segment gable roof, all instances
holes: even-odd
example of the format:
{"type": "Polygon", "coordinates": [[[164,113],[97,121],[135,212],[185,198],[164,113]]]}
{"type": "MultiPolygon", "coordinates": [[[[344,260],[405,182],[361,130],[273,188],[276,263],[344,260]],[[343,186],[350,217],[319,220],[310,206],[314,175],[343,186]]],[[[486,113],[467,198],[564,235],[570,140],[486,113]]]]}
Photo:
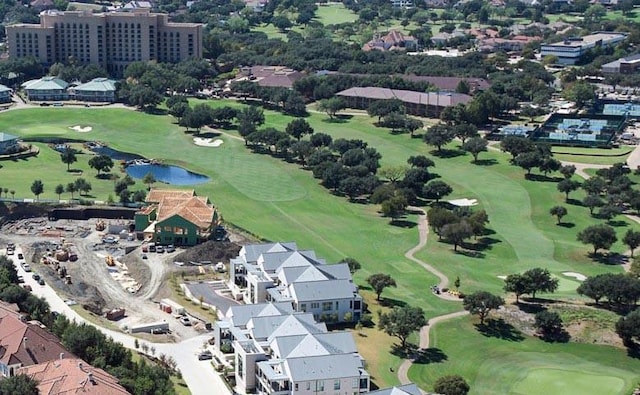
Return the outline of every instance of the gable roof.
{"type": "Polygon", "coordinates": [[[194,196],[186,199],[165,198],[159,203],[157,213],[157,220],[158,224],[167,219],[177,215],[192,223],[200,228],[205,229],[210,227],[214,219],[215,210],[213,206],[208,203],[208,198],[194,196]]]}
{"type": "Polygon", "coordinates": [[[398,99],[406,103],[428,105],[440,107],[445,107],[454,106],[458,104],[465,104],[471,101],[471,96],[465,94],[453,93],[420,92],[414,91],[374,87],[353,87],[337,93],[336,96],[364,98],[376,100],[398,99]]]}
{"type": "Polygon", "coordinates": [[[316,281],[306,282],[297,282],[289,285],[287,289],[288,293],[298,302],[320,301],[325,300],[348,299],[353,298],[357,290],[354,284],[348,280],[339,279],[341,280],[316,281]]]}
{"type": "Polygon", "coordinates": [[[227,311],[225,315],[231,322],[235,326],[240,327],[244,327],[252,318],[257,317],[278,316],[286,314],[291,314],[294,312],[292,304],[287,302],[277,303],[266,303],[256,304],[238,305],[230,307],[227,311]]]}
{"type": "Polygon", "coordinates": [[[0,92],[4,92],[11,91],[11,88],[8,87],[4,85],[0,84],[0,92]]]}
{"type": "Polygon", "coordinates": [[[74,394],[93,395],[128,395],[129,393],[126,389],[119,384],[117,379],[101,369],[96,368],[77,358],[56,360],[18,369],[18,374],[24,374],[38,381],[38,392],[42,395],[70,395],[74,394]]]}
{"type": "Polygon", "coordinates": [[[195,196],[195,190],[183,190],[161,189],[151,189],[146,197],[145,202],[150,203],[160,203],[163,199],[168,198],[181,198],[186,199],[195,196]]]}
{"type": "Polygon", "coordinates": [[[248,244],[243,246],[240,252],[240,255],[243,256],[246,262],[256,262],[260,256],[264,253],[269,252],[278,252],[295,251],[298,249],[295,242],[278,242],[276,243],[248,244]]]}
{"type": "Polygon", "coordinates": [[[0,318],[0,361],[6,365],[15,365],[28,366],[50,361],[55,359],[59,359],[61,354],[68,358],[73,356],[67,351],[56,337],[35,323],[31,322],[24,322],[14,315],[8,314],[0,318]]]}
{"type": "Polygon", "coordinates": [[[350,377],[359,377],[362,364],[359,356],[351,354],[339,354],[335,355],[325,355],[290,358],[284,361],[285,367],[288,371],[293,382],[313,380],[336,379],[350,377]]]}
{"type": "Polygon", "coordinates": [[[351,332],[330,332],[328,333],[306,334],[287,336],[279,336],[271,342],[270,347],[279,358],[289,358],[319,355],[357,353],[357,349],[351,332]]]}
{"type": "Polygon", "coordinates": [[[369,392],[370,395],[422,395],[422,393],[416,384],[411,383],[403,385],[369,392]]]}

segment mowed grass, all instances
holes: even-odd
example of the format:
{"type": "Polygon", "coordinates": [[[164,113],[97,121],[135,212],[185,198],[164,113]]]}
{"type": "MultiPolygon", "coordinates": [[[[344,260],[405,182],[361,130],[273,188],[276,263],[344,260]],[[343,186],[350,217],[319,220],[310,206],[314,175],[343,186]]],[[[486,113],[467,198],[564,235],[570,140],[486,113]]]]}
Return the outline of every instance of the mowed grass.
{"type": "Polygon", "coordinates": [[[459,374],[469,382],[471,388],[470,395],[536,395],[551,394],[574,395],[622,395],[630,392],[640,379],[640,360],[628,358],[625,351],[605,346],[571,343],[547,343],[536,338],[524,336],[510,340],[484,336],[474,326],[476,318],[465,317],[439,324],[431,330],[432,347],[446,354],[436,362],[413,365],[409,372],[409,378],[413,381],[427,384],[424,389],[431,389],[434,381],[442,375],[459,374]]]}
{"type": "Polygon", "coordinates": [[[553,147],[554,157],[562,161],[590,164],[609,165],[616,163],[625,162],[630,153],[633,151],[633,147],[622,146],[618,148],[605,149],[593,148],[569,147],[553,147]]]}
{"type": "Polygon", "coordinates": [[[346,23],[353,23],[358,19],[358,15],[352,11],[348,9],[342,4],[331,4],[329,5],[320,5],[315,13],[315,19],[319,22],[326,26],[329,25],[334,25],[346,23]]]}

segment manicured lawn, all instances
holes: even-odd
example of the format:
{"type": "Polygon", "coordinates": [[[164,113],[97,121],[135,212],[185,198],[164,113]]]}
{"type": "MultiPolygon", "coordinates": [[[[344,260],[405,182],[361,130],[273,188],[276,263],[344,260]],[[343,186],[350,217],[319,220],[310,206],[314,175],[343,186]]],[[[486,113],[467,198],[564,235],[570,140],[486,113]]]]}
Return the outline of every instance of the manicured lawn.
{"type": "Polygon", "coordinates": [[[330,5],[320,5],[316,11],[315,15],[317,20],[325,26],[333,24],[335,25],[345,23],[351,23],[356,21],[359,17],[354,12],[348,9],[342,4],[332,4],[330,5]]]}
{"type": "Polygon", "coordinates": [[[445,353],[436,360],[423,364],[416,364],[409,370],[409,378],[416,382],[427,384],[425,389],[429,389],[436,378],[448,374],[460,374],[469,382],[471,388],[470,395],[487,394],[535,395],[548,394],[579,395],[622,395],[630,392],[640,378],[640,360],[628,358],[625,351],[609,347],[571,343],[547,343],[538,339],[511,333],[510,339],[485,336],[474,327],[475,318],[465,317],[437,325],[431,332],[433,347],[445,353]]]}
{"type": "MultiPolygon", "coordinates": [[[[210,182],[195,187],[198,194],[208,196],[219,209],[225,220],[269,240],[295,240],[303,248],[314,249],[331,263],[349,255],[362,262],[363,268],[355,274],[355,280],[367,295],[365,278],[374,273],[386,272],[396,279],[398,287],[385,290],[383,296],[388,302],[401,301],[422,307],[428,318],[460,309],[460,304],[444,302],[434,297],[427,289],[437,280],[422,268],[403,257],[404,252],[416,244],[418,239],[414,216],[408,215],[409,227],[392,226],[377,213],[378,206],[348,203],[345,198],[332,195],[313,178],[310,172],[267,155],[251,153],[240,140],[225,135],[219,136],[224,142],[220,148],[197,147],[192,142],[192,136],[176,125],[171,117],[145,114],[125,109],[75,109],[67,107],[10,111],[0,114],[0,129],[25,137],[59,137],[102,141],[117,149],[179,165],[210,177],[210,182]],[[84,134],[72,131],[68,128],[75,125],[92,126],[94,131],[84,134]]],[[[509,165],[507,155],[491,151],[480,155],[485,165],[472,165],[470,155],[443,159],[431,156],[436,163],[434,171],[455,188],[451,198],[466,197],[478,199],[480,207],[488,211],[492,233],[485,237],[490,247],[476,255],[453,253],[451,245],[439,242],[432,232],[426,248],[418,254],[421,259],[436,266],[452,279],[460,275],[463,292],[480,289],[501,293],[502,281],[496,277],[536,266],[547,267],[562,280],[558,296],[576,298],[574,290],[578,283],[561,275],[562,271],[575,271],[588,275],[609,271],[621,271],[619,267],[592,262],[586,255],[590,248],[575,241],[577,231],[598,221],[589,217],[587,208],[564,203],[564,196],[556,191],[556,182],[524,180],[522,169],[509,165]],[[569,214],[563,221],[574,226],[557,226],[547,210],[556,203],[568,206],[569,214]]],[[[430,155],[431,148],[407,135],[391,135],[388,129],[376,128],[369,116],[355,116],[342,122],[329,122],[325,114],[314,113],[306,118],[316,131],[330,134],[334,137],[362,139],[382,154],[382,166],[405,164],[408,156],[421,154],[430,155]]],[[[15,162],[0,162],[1,186],[17,190],[16,197],[32,197],[29,187],[33,179],[42,178],[45,185],[44,198],[56,198],[52,188],[58,183],[70,182],[73,178],[54,151],[41,143],[41,154],[36,158],[15,162]]],[[[359,339],[377,384],[383,386],[398,383],[394,372],[402,361],[389,353],[394,339],[373,328],[363,331],[368,336],[359,339]]],[[[112,190],[112,182],[95,179],[95,171],[88,169],[86,153],[71,168],[83,170],[83,176],[93,184],[95,199],[105,200],[112,190]]],[[[265,111],[265,126],[282,130],[292,118],[273,111],[265,111]]],[[[238,101],[207,101],[213,107],[226,105],[243,106],[238,101]]],[[[620,218],[619,237],[631,225],[620,218]]],[[[429,379],[418,374],[417,383],[427,386],[429,379]]],[[[583,357],[597,367],[597,360],[589,354],[583,357]]],[[[370,309],[375,316],[378,304],[370,301],[370,309]]],[[[488,379],[477,388],[492,388],[488,379]]],[[[625,248],[618,243],[612,249],[620,253],[625,248]]],[[[576,191],[571,198],[581,199],[582,195],[576,191]]],[[[547,348],[550,353],[560,352],[557,348],[547,348]]]]}

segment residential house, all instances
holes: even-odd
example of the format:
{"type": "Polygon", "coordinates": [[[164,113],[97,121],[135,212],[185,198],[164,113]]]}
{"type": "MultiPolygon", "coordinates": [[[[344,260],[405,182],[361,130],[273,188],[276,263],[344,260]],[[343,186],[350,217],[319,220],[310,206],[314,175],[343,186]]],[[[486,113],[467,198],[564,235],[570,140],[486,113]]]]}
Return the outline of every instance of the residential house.
{"type": "Polygon", "coordinates": [[[400,8],[410,8],[414,5],[412,0],[390,0],[391,3],[393,7],[400,8]]]}
{"type": "Polygon", "coordinates": [[[241,69],[240,78],[247,78],[252,81],[255,81],[259,86],[266,87],[279,87],[291,89],[294,82],[302,78],[306,75],[304,72],[297,71],[284,66],[273,66],[258,65],[254,66],[248,67],[241,69]]]}
{"type": "Polygon", "coordinates": [[[441,112],[446,108],[460,104],[465,104],[472,100],[470,95],[455,93],[421,92],[373,87],[353,87],[335,94],[344,100],[347,107],[359,109],[367,109],[372,102],[379,100],[397,99],[403,102],[407,113],[413,115],[431,117],[439,117],[441,112]]]}
{"type": "Polygon", "coordinates": [[[147,205],[135,214],[135,228],[137,232],[142,232],[144,236],[160,244],[189,245],[194,245],[210,238],[214,229],[219,223],[217,210],[210,203],[207,197],[200,197],[195,195],[195,191],[152,189],[146,197],[147,205]]]}
{"type": "Polygon", "coordinates": [[[230,261],[230,287],[236,298],[252,304],[262,303],[269,301],[280,303],[289,302],[295,311],[312,313],[316,320],[326,322],[358,321],[364,309],[364,303],[353,281],[347,263],[327,265],[324,260],[317,257],[314,251],[298,250],[296,243],[266,243],[268,244],[247,245],[241,249],[238,256],[230,261]]]}
{"type": "Polygon", "coordinates": [[[22,87],[26,93],[27,96],[30,101],[59,101],[68,99],[67,87],[70,85],[66,82],[56,77],[47,76],[39,79],[28,81],[22,84],[22,87]]]}
{"type": "Polygon", "coordinates": [[[96,78],[92,80],[69,89],[71,97],[79,101],[92,102],[113,103],[116,99],[116,87],[115,85],[116,81],[106,78],[96,78]]]}
{"type": "Polygon", "coordinates": [[[483,52],[494,52],[498,51],[513,52],[522,52],[526,45],[533,42],[542,40],[542,37],[532,37],[520,35],[517,35],[511,38],[490,38],[479,40],[477,43],[478,48],[483,52]]]}
{"type": "Polygon", "coordinates": [[[640,54],[637,54],[622,58],[621,58],[609,63],[605,64],[601,66],[601,71],[604,73],[616,73],[627,74],[637,72],[640,67],[640,54]]]}
{"type": "Polygon", "coordinates": [[[60,359],[49,361],[26,367],[19,368],[16,374],[25,374],[38,382],[37,386],[39,394],[46,395],[70,395],[74,394],[93,395],[129,395],[130,393],[119,383],[117,379],[103,370],[92,366],[78,358],[71,358],[67,359],[60,359]]]}
{"type": "Polygon", "coordinates": [[[0,84],[0,103],[8,103],[12,101],[11,94],[12,94],[12,90],[8,87],[0,84]]]}
{"type": "Polygon", "coordinates": [[[18,151],[20,147],[19,142],[19,137],[11,134],[0,132],[0,155],[4,155],[14,153],[18,151]]]}
{"type": "Polygon", "coordinates": [[[135,1],[130,1],[125,4],[121,7],[122,11],[130,11],[140,9],[150,9],[154,7],[154,6],[153,2],[147,1],[141,1],[133,0],[135,1]]]}
{"type": "Polygon", "coordinates": [[[34,365],[64,358],[73,358],[72,354],[65,350],[59,339],[45,329],[40,323],[34,321],[25,322],[20,314],[7,309],[0,309],[0,376],[9,377],[14,376],[20,368],[34,365]]]}
{"type": "Polygon", "coordinates": [[[450,4],[449,0],[424,0],[424,2],[427,8],[445,8],[450,4]]]}
{"type": "Polygon", "coordinates": [[[263,303],[261,304],[233,306],[225,314],[224,318],[215,323],[214,328],[215,349],[220,359],[226,361],[232,356],[237,388],[241,393],[256,392],[260,394],[304,394],[321,393],[358,394],[368,392],[370,385],[370,377],[364,368],[365,362],[358,353],[352,334],[348,332],[328,332],[325,324],[316,322],[312,314],[292,312],[290,305],[283,303],[263,303]],[[232,350],[227,346],[223,347],[224,343],[232,345],[232,350]]]}
{"type": "Polygon", "coordinates": [[[405,35],[401,32],[396,30],[390,30],[387,34],[381,37],[377,37],[363,45],[362,50],[365,51],[378,50],[382,51],[397,50],[417,50],[417,40],[413,36],[405,35]]]}
{"type": "Polygon", "coordinates": [[[396,76],[409,81],[418,82],[427,82],[436,88],[438,92],[455,92],[460,83],[464,81],[470,86],[470,92],[475,92],[489,89],[491,85],[486,79],[480,78],[447,77],[435,76],[398,75],[396,76]]]}
{"type": "Polygon", "coordinates": [[[579,62],[582,57],[591,49],[598,47],[611,47],[625,40],[628,35],[627,33],[611,32],[596,32],[596,33],[581,37],[572,38],[568,38],[560,42],[546,44],[542,44],[540,52],[542,57],[549,56],[556,56],[559,64],[568,65],[573,65],[579,62]]]}
{"type": "Polygon", "coordinates": [[[450,33],[445,32],[441,32],[434,34],[431,38],[431,40],[434,45],[441,46],[446,46],[450,40],[457,38],[462,38],[466,37],[465,33],[457,30],[450,33]]]}

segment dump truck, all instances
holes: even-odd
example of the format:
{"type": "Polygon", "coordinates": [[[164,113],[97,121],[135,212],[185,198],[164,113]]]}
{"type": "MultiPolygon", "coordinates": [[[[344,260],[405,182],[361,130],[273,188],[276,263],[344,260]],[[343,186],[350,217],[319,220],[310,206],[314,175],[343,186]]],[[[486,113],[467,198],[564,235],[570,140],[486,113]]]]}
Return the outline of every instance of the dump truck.
{"type": "Polygon", "coordinates": [[[105,318],[112,321],[118,320],[124,317],[125,315],[125,309],[123,308],[116,308],[109,311],[105,314],[105,318]]]}

